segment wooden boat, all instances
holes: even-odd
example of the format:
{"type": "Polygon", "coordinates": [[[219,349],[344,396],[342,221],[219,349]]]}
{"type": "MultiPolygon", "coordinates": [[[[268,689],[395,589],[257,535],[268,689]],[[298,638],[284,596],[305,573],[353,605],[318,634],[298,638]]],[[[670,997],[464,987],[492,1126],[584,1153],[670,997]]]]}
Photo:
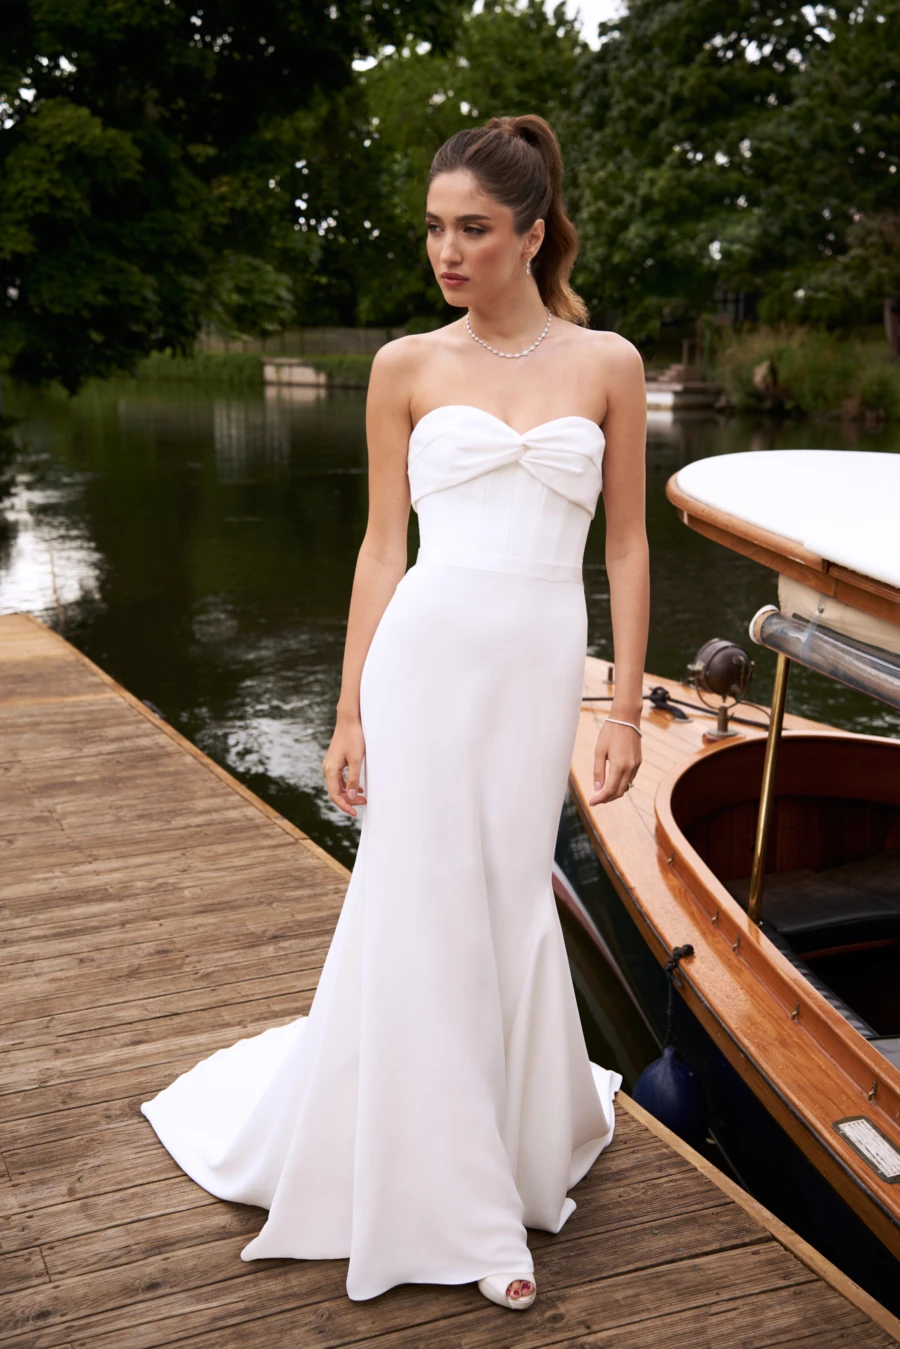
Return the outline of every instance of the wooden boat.
{"type": "Polygon", "coordinates": [[[714,718],[694,687],[653,675],[646,676],[641,767],[633,789],[615,802],[591,809],[594,745],[614,688],[614,670],[604,660],[587,659],[583,706],[557,853],[557,897],[563,914],[627,990],[662,1044],[668,988],[662,968],[675,947],[694,947],[677,968],[676,1030],[682,1051],[705,1088],[712,1137],[742,1184],[894,1312],[900,1305],[900,740],[852,733],[784,712],[788,673],[795,660],[900,708],[900,455],[780,450],[699,460],[670,477],[666,493],[687,525],[779,572],[779,606],[765,605],[751,620],[751,637],[779,653],[772,709],[739,704],[728,718],[714,718]]]}

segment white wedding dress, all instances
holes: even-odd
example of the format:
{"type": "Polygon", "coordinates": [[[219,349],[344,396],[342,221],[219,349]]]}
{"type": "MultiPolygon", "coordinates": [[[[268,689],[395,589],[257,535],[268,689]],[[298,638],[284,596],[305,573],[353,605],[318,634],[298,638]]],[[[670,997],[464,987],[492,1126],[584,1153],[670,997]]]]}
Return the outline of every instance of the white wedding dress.
{"type": "Polygon", "coordinates": [[[580,564],[602,484],[603,432],[583,416],[563,416],[520,434],[484,410],[454,403],[421,417],[409,441],[408,473],[422,540],[416,562],[401,579],[376,629],[361,675],[360,698],[365,751],[359,849],[309,1015],[215,1052],[140,1108],[185,1173],[215,1196],[267,1208],[268,1219],[241,1257],[348,1258],[347,1294],[365,1300],[401,1283],[459,1284],[493,1273],[533,1273],[525,1227],[558,1232],[576,1206],[567,1194],[612,1138],[619,1075],[589,1062],[551,884],[552,860],[581,703],[588,627],[580,564]]]}

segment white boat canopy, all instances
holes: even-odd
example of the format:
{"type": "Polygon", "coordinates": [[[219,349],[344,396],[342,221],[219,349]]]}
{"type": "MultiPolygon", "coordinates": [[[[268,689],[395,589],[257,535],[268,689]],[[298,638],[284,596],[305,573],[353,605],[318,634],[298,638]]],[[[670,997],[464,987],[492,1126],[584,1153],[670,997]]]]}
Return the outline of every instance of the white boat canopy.
{"type": "Polygon", "coordinates": [[[729,453],[696,461],[676,472],[677,487],[696,502],[794,542],[825,560],[892,587],[900,587],[900,453],[803,449],[729,453]]]}

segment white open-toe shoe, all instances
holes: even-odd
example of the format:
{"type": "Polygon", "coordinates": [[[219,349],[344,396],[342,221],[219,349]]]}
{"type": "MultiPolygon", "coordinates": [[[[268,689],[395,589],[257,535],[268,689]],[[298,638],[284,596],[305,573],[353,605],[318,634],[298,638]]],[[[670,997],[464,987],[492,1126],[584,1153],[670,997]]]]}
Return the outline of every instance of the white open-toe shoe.
{"type": "Polygon", "coordinates": [[[492,1302],[512,1309],[523,1310],[531,1306],[536,1298],[537,1289],[533,1273],[523,1274],[495,1274],[478,1280],[479,1290],[492,1302]],[[529,1281],[532,1285],[532,1292],[517,1297],[507,1295],[507,1290],[511,1284],[516,1281],[529,1281]]]}

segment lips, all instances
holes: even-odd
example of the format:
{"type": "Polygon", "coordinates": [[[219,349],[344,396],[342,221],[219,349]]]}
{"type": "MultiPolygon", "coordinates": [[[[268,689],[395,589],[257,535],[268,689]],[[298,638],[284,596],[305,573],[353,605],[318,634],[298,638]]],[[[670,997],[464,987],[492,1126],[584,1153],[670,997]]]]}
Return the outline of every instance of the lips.
{"type": "Polygon", "coordinates": [[[451,272],[441,272],[441,280],[451,284],[457,284],[465,281],[468,279],[463,275],[451,272]]]}

